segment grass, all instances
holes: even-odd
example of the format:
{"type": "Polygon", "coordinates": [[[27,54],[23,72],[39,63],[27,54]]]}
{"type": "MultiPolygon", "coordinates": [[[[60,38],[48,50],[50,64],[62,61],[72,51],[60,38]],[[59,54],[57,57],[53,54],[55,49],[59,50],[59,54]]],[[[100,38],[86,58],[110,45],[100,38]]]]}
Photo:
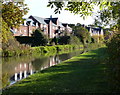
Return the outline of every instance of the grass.
{"type": "Polygon", "coordinates": [[[101,49],[94,50],[80,55],[72,58],[61,63],[55,66],[49,68],[33,75],[15,84],[9,88],[4,91],[3,90],[3,94],[22,93],[33,93],[31,94],[40,93],[80,93],[111,93],[111,89],[109,83],[109,79],[107,75],[107,66],[105,63],[105,61],[107,57],[106,48],[99,48],[101,49]]]}

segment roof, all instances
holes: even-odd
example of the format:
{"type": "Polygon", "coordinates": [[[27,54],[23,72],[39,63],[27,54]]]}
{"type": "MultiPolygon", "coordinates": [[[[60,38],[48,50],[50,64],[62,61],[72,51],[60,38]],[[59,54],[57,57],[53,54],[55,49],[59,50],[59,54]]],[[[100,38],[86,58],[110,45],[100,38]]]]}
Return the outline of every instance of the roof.
{"type": "Polygon", "coordinates": [[[54,24],[58,24],[57,23],[58,18],[45,18],[51,20],[54,24]]]}
{"type": "Polygon", "coordinates": [[[92,29],[97,31],[101,31],[101,28],[92,28],[92,29]]]}
{"type": "Polygon", "coordinates": [[[34,22],[32,19],[26,18],[22,18],[26,21],[27,23],[27,21],[34,22]]]}
{"type": "Polygon", "coordinates": [[[56,24],[52,23],[53,26],[58,26],[56,24]]]}
{"type": "Polygon", "coordinates": [[[31,16],[39,22],[39,23],[44,24],[48,24],[45,22],[45,18],[38,17],[36,16],[31,16]]]}
{"type": "Polygon", "coordinates": [[[63,23],[59,21],[58,24],[60,27],[65,27],[61,24],[63,23]]]}
{"type": "Polygon", "coordinates": [[[26,19],[27,23],[28,21],[33,22],[35,22],[31,19],[26,19]]]}
{"type": "Polygon", "coordinates": [[[62,24],[65,28],[68,24],[66,23],[62,23],[62,24]]]}

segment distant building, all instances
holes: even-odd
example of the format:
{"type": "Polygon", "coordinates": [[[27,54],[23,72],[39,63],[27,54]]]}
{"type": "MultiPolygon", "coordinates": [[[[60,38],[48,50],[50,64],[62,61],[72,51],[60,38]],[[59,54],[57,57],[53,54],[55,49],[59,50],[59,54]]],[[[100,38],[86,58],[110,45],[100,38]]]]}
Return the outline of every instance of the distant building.
{"type": "Polygon", "coordinates": [[[97,28],[90,27],[86,27],[86,30],[87,28],[91,36],[101,36],[99,35],[103,36],[104,35],[103,30],[102,28],[96,27],[97,28]]]}

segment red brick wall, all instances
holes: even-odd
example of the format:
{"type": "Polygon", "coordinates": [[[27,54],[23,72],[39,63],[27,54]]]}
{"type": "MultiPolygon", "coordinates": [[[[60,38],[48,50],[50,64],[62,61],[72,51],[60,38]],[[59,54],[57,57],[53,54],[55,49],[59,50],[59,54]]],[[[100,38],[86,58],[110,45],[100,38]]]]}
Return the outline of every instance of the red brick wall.
{"type": "Polygon", "coordinates": [[[24,36],[31,36],[32,32],[38,28],[39,27],[33,26],[25,26],[21,25],[20,27],[16,29],[17,28],[13,28],[14,32],[15,30],[14,36],[21,36],[19,35],[24,36]]]}
{"type": "Polygon", "coordinates": [[[22,35],[23,36],[27,36],[28,27],[26,26],[20,25],[20,27],[18,28],[13,28],[14,32],[15,30],[14,36],[18,36],[22,35]]]}

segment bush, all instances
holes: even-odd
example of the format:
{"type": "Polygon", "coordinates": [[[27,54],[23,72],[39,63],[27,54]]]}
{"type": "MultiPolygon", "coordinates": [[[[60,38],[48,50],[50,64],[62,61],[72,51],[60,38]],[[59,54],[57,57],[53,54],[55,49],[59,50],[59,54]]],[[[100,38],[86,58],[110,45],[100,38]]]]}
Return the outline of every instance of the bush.
{"type": "Polygon", "coordinates": [[[66,52],[71,51],[76,49],[80,49],[83,48],[83,45],[57,45],[55,46],[46,46],[32,47],[33,54],[34,53],[38,53],[42,54],[51,53],[62,52],[66,52]]]}
{"type": "Polygon", "coordinates": [[[70,38],[70,36],[61,36],[60,38],[59,36],[58,43],[61,45],[69,44],[70,38]]]}
{"type": "Polygon", "coordinates": [[[33,46],[43,46],[47,45],[48,41],[47,37],[45,36],[41,30],[37,29],[36,29],[33,34],[34,40],[33,46]]]}
{"type": "Polygon", "coordinates": [[[79,41],[81,40],[76,36],[72,36],[72,34],[70,37],[69,44],[73,45],[71,44],[75,45],[79,45],[83,43],[79,41]]]}
{"type": "Polygon", "coordinates": [[[112,81],[110,81],[114,86],[113,85],[114,88],[113,89],[117,91],[120,91],[120,34],[115,34],[107,44],[108,48],[109,60],[108,59],[109,63],[110,64],[108,64],[110,68],[110,74],[109,74],[111,79],[110,80],[112,81]]]}
{"type": "Polygon", "coordinates": [[[73,45],[71,44],[75,45],[79,45],[82,44],[79,39],[78,37],[77,39],[77,36],[70,35],[72,36],[62,36],[58,38],[53,38],[52,42],[54,42],[55,44],[66,45],[68,44],[73,45]]]}

